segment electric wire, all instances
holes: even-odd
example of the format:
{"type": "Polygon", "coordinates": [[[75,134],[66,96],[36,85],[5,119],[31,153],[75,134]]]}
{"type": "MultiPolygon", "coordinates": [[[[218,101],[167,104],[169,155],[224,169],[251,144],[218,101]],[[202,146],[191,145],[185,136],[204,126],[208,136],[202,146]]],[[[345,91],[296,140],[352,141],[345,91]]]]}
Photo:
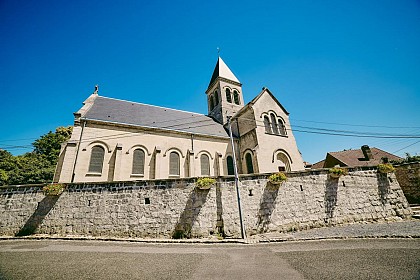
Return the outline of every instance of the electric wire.
{"type": "Polygon", "coordinates": [[[392,126],[374,125],[369,125],[355,124],[328,122],[314,121],[306,120],[302,120],[291,118],[289,118],[293,121],[298,121],[314,123],[327,124],[339,125],[350,126],[362,127],[379,128],[386,128],[399,129],[413,128],[420,129],[420,127],[412,126],[392,126]]]}
{"type": "MultiPolygon", "coordinates": [[[[420,135],[406,134],[391,134],[371,132],[332,129],[316,127],[294,125],[294,127],[303,128],[301,129],[294,129],[292,130],[290,126],[285,126],[285,130],[290,131],[313,134],[336,136],[381,139],[416,139],[420,138],[420,135]]],[[[184,131],[187,129],[201,127],[211,126],[215,124],[213,119],[194,121],[159,127],[153,126],[159,123],[172,122],[190,119],[196,117],[202,117],[202,115],[194,115],[184,118],[167,120],[156,122],[152,122],[142,126],[151,126],[145,128],[156,129],[173,129],[180,126],[179,131],[190,133],[192,132],[184,131]],[[212,122],[209,124],[202,124],[208,121],[212,122]],[[183,127],[181,126],[191,125],[187,127],[183,127]],[[200,125],[192,125],[198,123],[200,125]]],[[[130,137],[136,135],[146,134],[148,132],[130,132],[118,134],[110,135],[100,137],[85,138],[80,142],[87,142],[91,140],[107,140],[125,137],[130,137]]],[[[32,147],[29,145],[19,145],[13,146],[9,145],[5,145],[5,148],[1,147],[0,149],[22,149],[32,147]]],[[[260,127],[265,127],[265,125],[256,124],[265,122],[261,120],[244,118],[240,118],[240,120],[247,120],[255,123],[255,126],[260,127]]],[[[387,126],[364,126],[367,127],[385,127],[387,126]]],[[[323,122],[308,121],[306,122],[323,123],[327,122],[323,122]]],[[[409,127],[413,129],[418,127],[409,127]]],[[[328,123],[331,124],[339,124],[337,123],[328,123]]],[[[355,126],[363,126],[361,125],[352,125],[355,126]]],[[[346,126],[350,124],[342,124],[346,126]]],[[[395,127],[387,127],[391,128],[395,127]]]]}
{"type": "Polygon", "coordinates": [[[420,139],[419,141],[417,141],[413,143],[398,150],[393,152],[394,153],[400,152],[401,151],[418,143],[420,143],[420,139]]]}

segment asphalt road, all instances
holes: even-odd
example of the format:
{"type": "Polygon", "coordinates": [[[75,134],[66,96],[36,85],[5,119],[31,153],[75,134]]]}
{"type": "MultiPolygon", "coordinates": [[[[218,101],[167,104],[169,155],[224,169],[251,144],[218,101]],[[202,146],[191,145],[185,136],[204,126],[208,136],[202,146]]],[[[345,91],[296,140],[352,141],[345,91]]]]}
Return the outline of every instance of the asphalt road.
{"type": "Polygon", "coordinates": [[[420,279],[420,239],[358,239],[356,240],[333,240],[260,244],[251,245],[215,244],[153,244],[122,242],[90,241],[68,241],[46,240],[39,241],[19,240],[0,240],[0,279],[242,279],[361,279],[420,279]]]}

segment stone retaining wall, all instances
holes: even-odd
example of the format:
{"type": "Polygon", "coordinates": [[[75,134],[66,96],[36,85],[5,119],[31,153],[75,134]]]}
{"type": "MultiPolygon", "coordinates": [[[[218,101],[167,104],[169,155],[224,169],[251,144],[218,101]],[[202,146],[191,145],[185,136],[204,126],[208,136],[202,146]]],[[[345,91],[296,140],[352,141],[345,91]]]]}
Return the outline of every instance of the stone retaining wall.
{"type": "MultiPolygon", "coordinates": [[[[43,234],[162,238],[205,237],[218,234],[228,237],[240,237],[240,224],[236,192],[233,177],[219,177],[216,185],[208,190],[199,190],[194,187],[194,179],[170,180],[161,181],[155,180],[134,182],[74,184],[68,185],[66,191],[58,197],[43,195],[41,186],[0,187],[0,235],[27,235],[36,233],[43,234]]],[[[393,220],[407,218],[412,214],[404,195],[394,175],[382,176],[373,171],[353,171],[337,180],[329,178],[326,170],[317,170],[287,174],[289,180],[280,186],[274,186],[267,182],[267,175],[245,176],[241,177],[240,190],[244,222],[247,235],[273,231],[285,231],[362,221],[393,220]]]]}

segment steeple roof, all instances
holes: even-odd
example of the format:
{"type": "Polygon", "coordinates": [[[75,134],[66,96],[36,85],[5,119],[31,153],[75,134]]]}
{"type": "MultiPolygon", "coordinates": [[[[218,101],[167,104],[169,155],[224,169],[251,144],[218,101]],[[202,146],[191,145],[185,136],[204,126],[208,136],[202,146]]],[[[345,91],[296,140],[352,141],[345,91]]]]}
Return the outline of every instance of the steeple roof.
{"type": "Polygon", "coordinates": [[[240,83],[239,81],[233,73],[225,63],[219,55],[217,63],[214,70],[210,81],[209,86],[219,77],[227,79],[235,82],[240,83]]]}

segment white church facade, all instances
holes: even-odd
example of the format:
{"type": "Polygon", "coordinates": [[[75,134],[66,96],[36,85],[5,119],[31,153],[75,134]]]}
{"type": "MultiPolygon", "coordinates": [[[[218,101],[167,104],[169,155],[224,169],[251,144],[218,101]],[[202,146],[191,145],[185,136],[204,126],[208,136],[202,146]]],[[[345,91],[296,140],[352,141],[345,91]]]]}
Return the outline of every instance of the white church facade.
{"type": "Polygon", "coordinates": [[[223,60],[219,57],[207,90],[208,114],[206,115],[100,96],[97,90],[85,100],[81,109],[75,113],[74,129],[71,138],[62,147],[54,178],[55,183],[119,181],[233,175],[234,171],[233,156],[229,127],[231,127],[238,170],[239,174],[263,173],[304,170],[304,164],[296,144],[289,121],[289,113],[266,87],[251,101],[245,105],[242,92],[242,85],[223,60]]]}

